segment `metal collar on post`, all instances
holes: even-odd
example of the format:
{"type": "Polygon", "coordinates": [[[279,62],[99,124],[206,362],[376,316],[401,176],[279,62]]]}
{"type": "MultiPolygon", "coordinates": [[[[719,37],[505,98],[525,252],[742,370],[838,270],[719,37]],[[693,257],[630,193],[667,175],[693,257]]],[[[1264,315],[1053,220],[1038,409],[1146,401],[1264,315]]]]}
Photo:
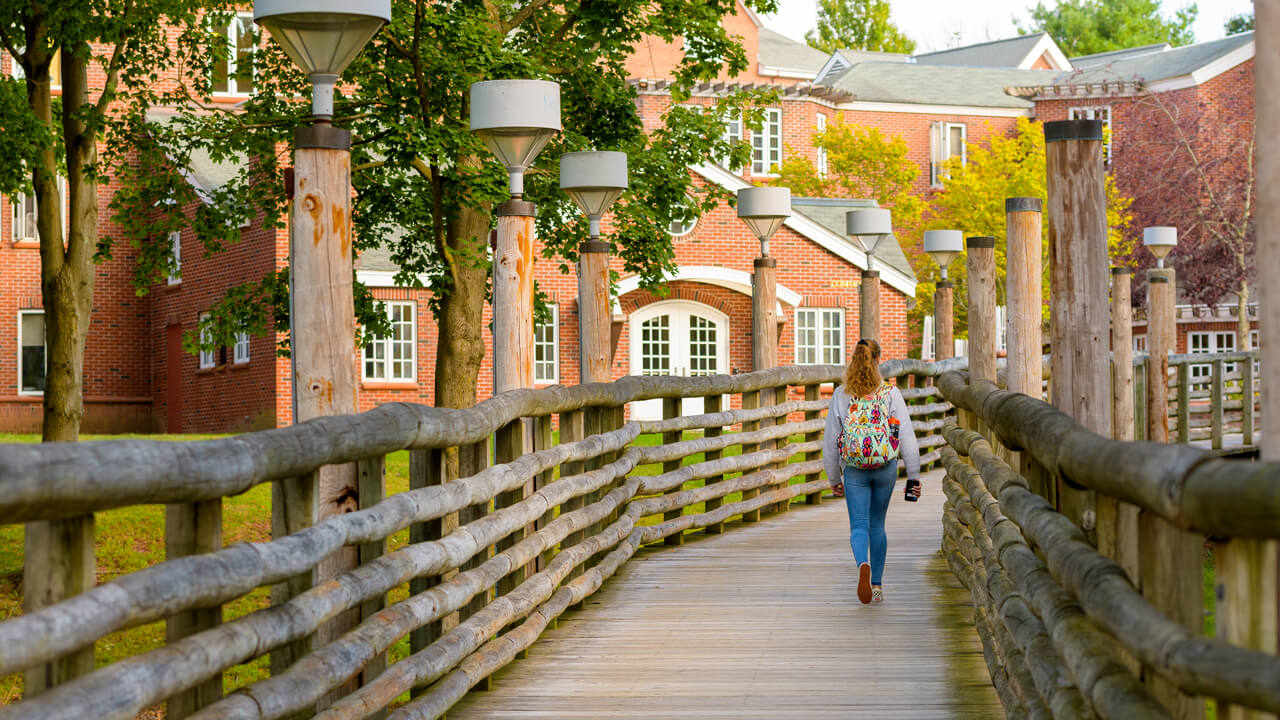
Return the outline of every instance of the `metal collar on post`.
{"type": "Polygon", "coordinates": [[[348,130],[336,127],[326,122],[318,123],[298,128],[295,132],[295,149],[328,149],[349,151],[351,147],[351,134],[348,130]]]}
{"type": "Polygon", "coordinates": [[[593,240],[580,242],[578,249],[579,254],[600,253],[608,253],[610,250],[610,243],[593,240]]]}
{"type": "Polygon", "coordinates": [[[1153,274],[1149,275],[1147,279],[1149,283],[1169,283],[1170,281],[1169,276],[1153,274]]]}
{"type": "Polygon", "coordinates": [[[1132,274],[1133,272],[1132,268],[1128,267],[1117,266],[1111,268],[1111,274],[1114,275],[1132,274]]]}
{"type": "Polygon", "coordinates": [[[995,248],[995,241],[994,237],[988,236],[977,236],[967,238],[966,243],[967,248],[995,248]]]}
{"type": "Polygon", "coordinates": [[[861,274],[863,278],[879,278],[881,272],[873,270],[863,270],[861,274]]]}
{"type": "Polygon", "coordinates": [[[947,280],[942,280],[936,283],[936,289],[953,289],[955,286],[953,281],[947,280]]]}
{"type": "Polygon", "coordinates": [[[1045,142],[1052,142],[1076,140],[1103,141],[1103,123],[1099,120],[1062,120],[1046,122],[1044,126],[1045,142]]]}
{"type": "Polygon", "coordinates": [[[496,215],[500,217],[513,216],[531,217],[535,216],[535,207],[534,203],[527,201],[515,199],[511,199],[498,205],[496,211],[496,215]]]}
{"type": "Polygon", "coordinates": [[[1029,211],[1034,212],[1042,212],[1043,202],[1040,198],[1032,197],[1017,197],[1006,199],[1005,208],[1006,213],[1013,212],[1029,211]]]}
{"type": "Polygon", "coordinates": [[[776,267],[777,263],[775,258],[771,257],[758,257],[754,259],[754,267],[758,268],[763,267],[776,267]]]}

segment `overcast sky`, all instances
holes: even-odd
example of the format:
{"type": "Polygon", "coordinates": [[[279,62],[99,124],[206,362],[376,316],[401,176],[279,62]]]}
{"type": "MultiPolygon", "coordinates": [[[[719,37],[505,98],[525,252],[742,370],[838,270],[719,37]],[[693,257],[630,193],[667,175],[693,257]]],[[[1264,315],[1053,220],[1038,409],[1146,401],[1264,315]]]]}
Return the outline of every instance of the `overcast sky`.
{"type": "MultiPolygon", "coordinates": [[[[957,45],[972,44],[1016,35],[1015,17],[1025,22],[1029,17],[1028,8],[1036,4],[1033,0],[890,0],[892,21],[917,43],[917,52],[925,52],[957,45]]],[[[779,0],[780,12],[764,18],[766,26],[802,42],[805,32],[816,27],[817,0],[779,0]]],[[[1252,0],[1202,0],[1198,3],[1199,13],[1194,28],[1196,41],[1214,40],[1224,36],[1223,26],[1226,19],[1235,14],[1252,11],[1252,0]]],[[[1191,4],[1188,0],[1165,0],[1163,4],[1166,13],[1170,15],[1178,9],[1191,4]]],[[[1047,5],[1054,5],[1056,0],[1046,0],[1047,5]]]]}

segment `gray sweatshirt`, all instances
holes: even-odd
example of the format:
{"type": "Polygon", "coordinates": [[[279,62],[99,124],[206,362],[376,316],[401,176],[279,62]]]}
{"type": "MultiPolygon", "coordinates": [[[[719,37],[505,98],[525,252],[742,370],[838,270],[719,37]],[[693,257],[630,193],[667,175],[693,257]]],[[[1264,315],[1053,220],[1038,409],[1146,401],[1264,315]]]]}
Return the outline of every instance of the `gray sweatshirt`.
{"type": "MultiPolygon", "coordinates": [[[[850,400],[842,385],[836,388],[831,399],[826,419],[823,450],[823,459],[827,477],[833,486],[843,481],[843,460],[837,448],[837,438],[842,432],[848,415],[850,400]]],[[[906,403],[896,386],[891,389],[891,409],[893,416],[900,422],[900,458],[906,464],[907,478],[918,479],[920,472],[920,463],[918,446],[913,430],[906,403]]]]}

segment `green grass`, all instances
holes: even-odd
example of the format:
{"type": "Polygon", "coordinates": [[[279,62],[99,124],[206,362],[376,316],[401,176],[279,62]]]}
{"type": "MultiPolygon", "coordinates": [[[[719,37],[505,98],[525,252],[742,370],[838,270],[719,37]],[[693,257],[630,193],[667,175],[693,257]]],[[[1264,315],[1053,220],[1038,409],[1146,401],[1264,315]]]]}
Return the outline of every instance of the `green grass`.
{"type": "MultiPolygon", "coordinates": [[[[109,510],[96,514],[97,579],[100,584],[164,561],[164,508],[159,504],[109,510]]],[[[228,545],[238,542],[262,542],[270,540],[271,486],[263,484],[237,496],[226,498],[223,504],[223,541],[228,545]]],[[[0,525],[0,620],[20,614],[22,604],[20,591],[23,557],[23,526],[19,525],[0,525]]],[[[158,622],[107,635],[96,642],[95,663],[102,666],[164,645],[164,622],[158,622]]],[[[268,677],[268,657],[262,657],[224,672],[224,687],[227,692],[268,677]]],[[[387,495],[408,490],[408,451],[391,453],[386,460],[387,495]]],[[[260,588],[224,605],[224,622],[268,606],[269,588],[260,588]]],[[[226,436],[218,435],[155,435],[85,436],[81,440],[140,439],[163,441],[195,441],[226,436]]],[[[0,704],[10,703],[21,696],[22,679],[19,674],[0,677],[0,704]]],[[[31,443],[40,441],[37,435],[0,434],[0,443],[31,443]]],[[[408,656],[408,638],[403,638],[390,652],[392,662],[408,656]]],[[[661,443],[661,434],[642,435],[632,444],[652,447],[661,443]]],[[[391,536],[389,546],[393,551],[408,543],[408,529],[391,536]]],[[[662,473],[661,463],[637,467],[633,475],[656,475],[662,473]]],[[[397,602],[409,596],[407,585],[391,591],[390,602],[397,602]]],[[[704,461],[704,453],[684,457],[685,465],[704,461]]],[[[641,525],[662,522],[661,514],[641,519],[641,525]]],[[[685,508],[684,513],[704,512],[703,502],[685,508]]],[[[740,454],[740,447],[732,446],[722,451],[725,457],[740,454]]],[[[734,493],[723,499],[725,504],[741,500],[741,493],[734,493]]],[[[703,486],[704,480],[686,482],[685,489],[703,486]]],[[[701,432],[685,432],[683,439],[701,438],[701,432]]],[[[803,442],[803,436],[793,436],[791,442],[803,442]]],[[[792,478],[793,483],[803,482],[803,478],[792,478]]]]}

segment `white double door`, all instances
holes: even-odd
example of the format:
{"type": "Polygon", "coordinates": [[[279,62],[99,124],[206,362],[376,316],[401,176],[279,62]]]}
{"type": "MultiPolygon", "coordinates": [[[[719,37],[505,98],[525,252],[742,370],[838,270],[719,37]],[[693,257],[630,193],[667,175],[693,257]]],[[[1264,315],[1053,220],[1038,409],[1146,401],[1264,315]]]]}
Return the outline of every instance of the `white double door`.
{"type": "MultiPolygon", "coordinates": [[[[631,374],[650,376],[702,376],[728,373],[728,316],[702,303],[674,300],[650,304],[632,314],[629,327],[631,366],[631,374]]],[[[631,402],[631,418],[641,420],[661,419],[663,411],[661,399],[631,402]]],[[[688,398],[683,401],[682,413],[686,415],[702,413],[704,404],[702,398],[688,398]]]]}

